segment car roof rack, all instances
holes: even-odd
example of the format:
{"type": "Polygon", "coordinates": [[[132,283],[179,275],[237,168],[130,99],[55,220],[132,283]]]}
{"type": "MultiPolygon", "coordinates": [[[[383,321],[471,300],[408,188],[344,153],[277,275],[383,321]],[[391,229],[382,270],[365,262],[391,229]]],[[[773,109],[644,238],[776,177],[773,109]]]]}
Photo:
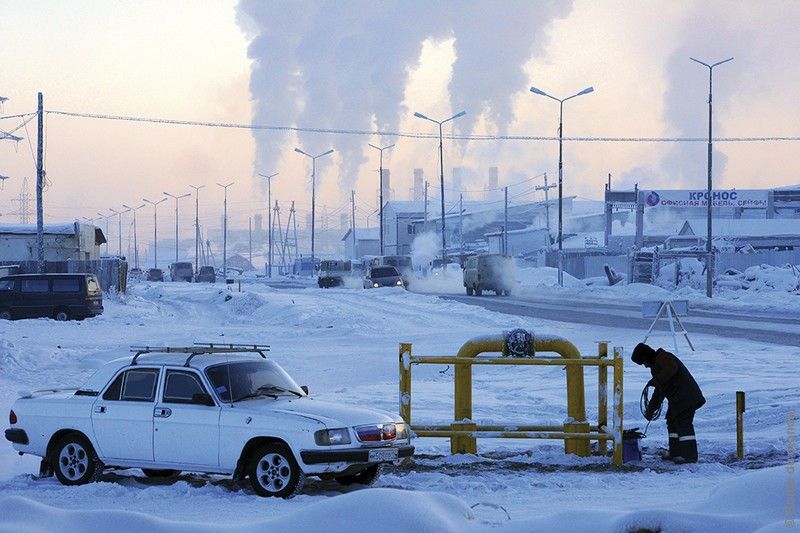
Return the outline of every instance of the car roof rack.
{"type": "Polygon", "coordinates": [[[131,346],[131,352],[135,353],[131,362],[131,366],[137,365],[137,360],[141,355],[154,353],[167,354],[189,354],[184,363],[184,367],[188,367],[192,359],[196,356],[203,354],[255,353],[259,354],[262,358],[266,359],[265,352],[270,351],[270,346],[262,344],[232,343],[194,343],[193,346],[183,347],[157,346],[131,346]]]}

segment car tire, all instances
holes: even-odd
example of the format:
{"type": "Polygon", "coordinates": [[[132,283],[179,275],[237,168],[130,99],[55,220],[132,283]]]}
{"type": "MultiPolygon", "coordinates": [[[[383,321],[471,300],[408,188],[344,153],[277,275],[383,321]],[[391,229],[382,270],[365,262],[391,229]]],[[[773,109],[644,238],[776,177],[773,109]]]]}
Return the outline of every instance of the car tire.
{"type": "Polygon", "coordinates": [[[54,311],[53,318],[57,321],[66,321],[70,320],[70,314],[68,310],[63,308],[59,308],[54,311]]]}
{"type": "Polygon", "coordinates": [[[337,482],[343,485],[347,485],[358,484],[368,486],[373,485],[379,478],[383,469],[383,464],[377,464],[368,467],[356,474],[352,475],[340,476],[335,478],[337,482]]]}
{"type": "Polygon", "coordinates": [[[475,295],[479,297],[482,296],[482,288],[478,287],[476,287],[475,290],[475,295]]]}
{"type": "Polygon", "coordinates": [[[290,449],[286,445],[274,443],[258,447],[251,456],[247,469],[247,473],[253,490],[261,497],[279,497],[287,499],[292,497],[302,490],[306,477],[299,467],[290,449]]]}
{"type": "Polygon", "coordinates": [[[469,296],[473,296],[474,292],[473,288],[471,287],[466,287],[466,294],[469,296]]]}
{"type": "Polygon", "coordinates": [[[503,291],[505,296],[508,297],[512,296],[511,295],[511,291],[507,289],[503,291]]]}
{"type": "Polygon", "coordinates": [[[142,468],[142,471],[147,478],[155,479],[164,478],[177,477],[181,473],[179,470],[157,469],[150,469],[142,468]]]}
{"type": "Polygon", "coordinates": [[[497,289],[494,291],[496,296],[502,296],[503,292],[503,290],[499,289],[497,289]]]}
{"type": "Polygon", "coordinates": [[[55,475],[62,485],[80,485],[96,481],[102,473],[102,465],[99,461],[90,442],[82,434],[74,433],[62,438],[55,447],[51,462],[54,466],[55,475]]]}
{"type": "Polygon", "coordinates": [[[6,308],[0,308],[0,320],[11,320],[12,318],[12,314],[10,309],[6,308]]]}

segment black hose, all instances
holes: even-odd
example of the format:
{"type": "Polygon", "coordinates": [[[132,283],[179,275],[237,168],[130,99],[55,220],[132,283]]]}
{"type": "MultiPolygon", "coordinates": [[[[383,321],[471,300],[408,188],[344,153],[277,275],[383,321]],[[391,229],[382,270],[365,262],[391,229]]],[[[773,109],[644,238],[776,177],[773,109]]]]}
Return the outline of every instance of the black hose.
{"type": "Polygon", "coordinates": [[[640,399],[640,410],[643,416],[650,422],[657,420],[660,418],[663,403],[658,405],[657,409],[654,410],[652,416],[648,417],[646,413],[647,413],[647,408],[650,402],[651,397],[650,394],[650,388],[655,389],[655,386],[648,382],[643,389],[640,399]]]}

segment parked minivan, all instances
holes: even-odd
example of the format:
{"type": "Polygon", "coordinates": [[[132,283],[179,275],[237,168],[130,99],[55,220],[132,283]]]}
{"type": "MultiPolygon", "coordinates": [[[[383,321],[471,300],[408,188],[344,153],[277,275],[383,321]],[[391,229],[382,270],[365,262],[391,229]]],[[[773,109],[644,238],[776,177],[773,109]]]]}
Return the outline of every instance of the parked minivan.
{"type": "Polygon", "coordinates": [[[61,321],[79,319],[103,314],[102,290],[97,279],[93,274],[75,274],[61,273],[59,274],[25,274],[0,277],[0,319],[8,319],[49,317],[61,321]]]}

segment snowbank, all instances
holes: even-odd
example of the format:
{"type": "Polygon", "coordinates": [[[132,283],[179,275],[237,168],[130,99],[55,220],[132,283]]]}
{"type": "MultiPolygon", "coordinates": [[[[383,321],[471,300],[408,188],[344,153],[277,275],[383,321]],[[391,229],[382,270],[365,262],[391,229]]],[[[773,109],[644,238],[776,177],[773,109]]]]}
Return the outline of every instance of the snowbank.
{"type": "Polygon", "coordinates": [[[475,528],[477,524],[469,507],[460,500],[448,494],[377,488],[358,491],[323,500],[282,516],[266,520],[255,520],[244,527],[240,522],[234,525],[209,524],[204,518],[202,509],[197,509],[198,520],[194,522],[180,522],[162,519],[142,513],[118,510],[61,510],[18,496],[7,497],[0,500],[0,532],[29,533],[58,531],[62,533],[93,531],[138,532],[145,531],[153,533],[240,531],[310,531],[345,532],[378,530],[382,531],[459,532],[475,528]]]}

